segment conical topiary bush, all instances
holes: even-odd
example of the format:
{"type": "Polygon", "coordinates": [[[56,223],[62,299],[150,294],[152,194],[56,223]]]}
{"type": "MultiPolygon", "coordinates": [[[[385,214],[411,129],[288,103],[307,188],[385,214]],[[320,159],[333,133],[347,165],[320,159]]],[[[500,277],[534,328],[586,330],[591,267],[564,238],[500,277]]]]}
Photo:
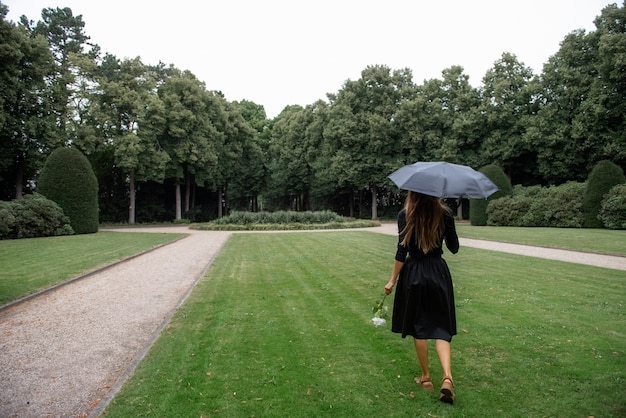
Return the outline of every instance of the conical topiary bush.
{"type": "Polygon", "coordinates": [[[62,208],[65,215],[70,219],[70,223],[76,234],[94,233],[98,231],[99,222],[98,197],[98,183],[91,165],[85,156],[78,150],[71,148],[59,148],[51,153],[44,165],[37,182],[37,192],[54,201],[62,208]]]}
{"type": "Polygon", "coordinates": [[[587,180],[585,191],[583,195],[583,227],[588,228],[601,228],[604,226],[602,221],[598,217],[604,196],[612,187],[626,182],[623,170],[619,166],[608,160],[604,160],[597,163],[592,170],[587,180]]]}
{"type": "Polygon", "coordinates": [[[497,186],[499,190],[486,199],[470,199],[470,219],[471,225],[478,226],[483,226],[487,225],[487,214],[486,210],[489,202],[504,196],[512,195],[512,187],[508,178],[504,172],[498,165],[490,164],[480,169],[479,171],[489,178],[497,186]]]}

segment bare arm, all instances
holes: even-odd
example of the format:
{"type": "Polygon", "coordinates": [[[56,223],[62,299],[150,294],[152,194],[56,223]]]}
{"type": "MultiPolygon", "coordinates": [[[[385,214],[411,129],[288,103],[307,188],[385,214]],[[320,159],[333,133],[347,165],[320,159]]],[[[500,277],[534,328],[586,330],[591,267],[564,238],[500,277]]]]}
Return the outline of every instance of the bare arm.
{"type": "Polygon", "coordinates": [[[390,294],[397,280],[399,274],[401,270],[404,265],[404,262],[401,262],[397,260],[394,260],[394,265],[391,277],[384,289],[385,294],[390,294]]]}

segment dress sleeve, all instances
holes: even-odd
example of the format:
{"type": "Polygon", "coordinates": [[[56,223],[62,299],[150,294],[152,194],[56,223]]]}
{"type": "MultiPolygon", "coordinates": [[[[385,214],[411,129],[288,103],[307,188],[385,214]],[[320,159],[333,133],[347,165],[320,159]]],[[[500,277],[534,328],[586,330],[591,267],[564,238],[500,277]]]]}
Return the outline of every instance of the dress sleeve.
{"type": "Polygon", "coordinates": [[[408,250],[402,243],[404,236],[402,232],[406,225],[406,219],[405,212],[403,209],[398,215],[397,224],[398,222],[398,242],[396,254],[394,259],[401,262],[405,262],[407,256],[408,250]]]}
{"type": "Polygon", "coordinates": [[[459,240],[456,232],[454,218],[451,216],[447,216],[445,220],[445,242],[446,246],[450,251],[451,253],[456,254],[459,250],[459,240]]]}

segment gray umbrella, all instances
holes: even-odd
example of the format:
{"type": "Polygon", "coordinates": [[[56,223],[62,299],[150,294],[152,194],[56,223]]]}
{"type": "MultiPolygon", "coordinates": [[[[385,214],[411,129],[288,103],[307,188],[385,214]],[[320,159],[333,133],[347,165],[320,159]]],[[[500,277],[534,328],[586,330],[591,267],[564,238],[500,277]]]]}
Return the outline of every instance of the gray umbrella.
{"type": "Polygon", "coordinates": [[[432,196],[444,198],[468,198],[479,199],[486,198],[498,190],[497,186],[486,176],[468,166],[460,165],[444,162],[417,162],[402,167],[388,176],[400,189],[413,191],[432,196]]]}

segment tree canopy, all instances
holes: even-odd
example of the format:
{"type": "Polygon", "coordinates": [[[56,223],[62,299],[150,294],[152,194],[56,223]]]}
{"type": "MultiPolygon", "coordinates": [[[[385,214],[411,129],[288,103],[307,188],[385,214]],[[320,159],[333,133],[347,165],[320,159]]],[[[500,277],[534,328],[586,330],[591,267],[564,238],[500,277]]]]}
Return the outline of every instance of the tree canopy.
{"type": "Polygon", "coordinates": [[[584,181],[597,162],[608,159],[624,170],[626,166],[626,12],[624,6],[608,5],[595,20],[596,31],[575,30],[565,35],[560,47],[537,75],[511,52],[505,52],[484,75],[481,86],[472,86],[461,65],[443,69],[440,78],[415,83],[410,69],[392,69],[385,65],[368,65],[356,80],[346,80],[339,90],[307,106],[290,105],[269,121],[262,105],[247,101],[229,102],[220,91],[210,91],[192,72],[161,63],[147,64],[140,57],[120,59],[101,50],[84,31],[85,23],[68,8],[44,9],[37,24],[23,17],[18,24],[6,20],[7,7],[0,3],[0,89],[0,199],[8,200],[36,190],[39,171],[50,152],[61,146],[76,148],[87,156],[99,181],[100,220],[138,222],[178,219],[208,219],[221,216],[228,210],[292,209],[301,210],[330,209],[347,216],[376,218],[399,203],[398,191],[386,176],[400,166],[417,161],[441,160],[478,168],[493,164],[501,168],[513,185],[558,185],[570,181],[584,181]]]}

